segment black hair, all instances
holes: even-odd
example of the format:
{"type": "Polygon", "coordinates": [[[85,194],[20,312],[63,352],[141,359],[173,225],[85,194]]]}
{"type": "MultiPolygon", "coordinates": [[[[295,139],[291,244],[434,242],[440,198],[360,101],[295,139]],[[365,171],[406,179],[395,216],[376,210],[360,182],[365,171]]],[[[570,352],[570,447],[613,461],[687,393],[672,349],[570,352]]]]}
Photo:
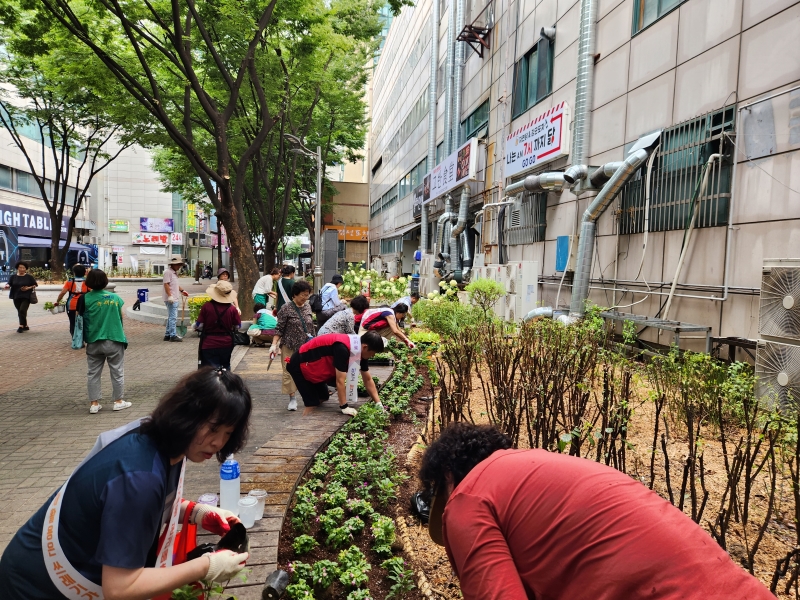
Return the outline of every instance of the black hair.
{"type": "Polygon", "coordinates": [[[27,269],[26,270],[30,268],[28,264],[29,263],[27,263],[23,261],[19,261],[15,264],[14,268],[18,270],[19,266],[23,266],[27,269]]]}
{"type": "Polygon", "coordinates": [[[140,426],[140,432],[152,438],[161,452],[172,459],[185,454],[203,424],[211,423],[212,427],[233,426],[234,430],[224,447],[216,454],[220,464],[231,454],[237,453],[244,448],[249,430],[249,420],[252,407],[251,395],[241,377],[227,370],[204,367],[182,378],[173,389],[163,396],[149,418],[140,426]]]}
{"type": "Polygon", "coordinates": [[[284,277],[292,274],[295,273],[295,267],[291,265],[284,265],[281,270],[281,273],[284,277]]]}
{"type": "Polygon", "coordinates": [[[277,275],[281,274],[281,269],[276,267],[271,270],[270,275],[277,275]]]}
{"type": "Polygon", "coordinates": [[[373,331],[368,331],[370,332],[365,333],[361,338],[362,343],[366,345],[371,351],[378,353],[384,351],[384,347],[383,338],[377,333],[373,331]]]}
{"type": "Polygon", "coordinates": [[[350,302],[350,307],[355,311],[362,313],[366,311],[369,307],[369,300],[365,296],[361,295],[356,295],[350,302]]]}
{"type": "Polygon", "coordinates": [[[420,294],[417,292],[411,292],[410,295],[410,297],[414,299],[418,299],[420,298],[420,294]]]}
{"type": "Polygon", "coordinates": [[[425,495],[429,498],[438,489],[443,489],[446,484],[446,477],[448,473],[452,474],[454,486],[457,486],[476,465],[496,451],[511,448],[511,439],[492,426],[488,425],[479,426],[456,421],[443,430],[438,438],[428,447],[423,456],[419,476],[424,488],[425,495]]]}
{"type": "Polygon", "coordinates": [[[108,284],[108,278],[105,272],[99,269],[92,269],[86,277],[85,282],[88,288],[95,290],[100,290],[105,289],[108,284]]]}
{"type": "Polygon", "coordinates": [[[299,280],[294,283],[292,287],[290,296],[293,298],[304,292],[311,292],[312,290],[311,286],[307,282],[303,280],[299,280]]]}
{"type": "Polygon", "coordinates": [[[342,284],[344,281],[342,275],[338,274],[334,274],[331,279],[330,283],[335,284],[333,285],[342,284]]]}
{"type": "Polygon", "coordinates": [[[84,277],[86,273],[86,269],[84,265],[78,264],[76,264],[72,267],[72,271],[75,277],[84,277]]]}
{"type": "Polygon", "coordinates": [[[262,303],[255,303],[253,309],[256,314],[259,310],[265,309],[267,307],[262,303]]]}
{"type": "Polygon", "coordinates": [[[395,306],[394,305],[393,311],[396,313],[403,314],[407,314],[409,310],[409,308],[406,304],[401,302],[395,306]]]}

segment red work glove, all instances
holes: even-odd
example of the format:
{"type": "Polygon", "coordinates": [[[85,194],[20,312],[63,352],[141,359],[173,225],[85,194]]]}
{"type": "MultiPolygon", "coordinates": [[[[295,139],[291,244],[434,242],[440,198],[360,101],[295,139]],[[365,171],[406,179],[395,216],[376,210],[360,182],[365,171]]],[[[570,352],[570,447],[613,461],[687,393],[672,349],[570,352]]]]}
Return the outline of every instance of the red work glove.
{"type": "Polygon", "coordinates": [[[192,515],[191,522],[200,526],[204,529],[221,537],[230,531],[230,526],[240,521],[232,512],[212,506],[201,504],[197,504],[192,515]]]}

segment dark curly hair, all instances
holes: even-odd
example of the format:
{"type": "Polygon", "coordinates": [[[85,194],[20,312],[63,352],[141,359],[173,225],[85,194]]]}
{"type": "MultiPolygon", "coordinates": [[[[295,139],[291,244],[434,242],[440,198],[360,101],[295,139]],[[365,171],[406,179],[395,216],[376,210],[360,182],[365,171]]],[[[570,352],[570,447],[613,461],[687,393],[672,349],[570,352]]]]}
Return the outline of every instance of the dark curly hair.
{"type": "Polygon", "coordinates": [[[449,425],[427,449],[423,457],[419,475],[424,488],[425,496],[429,499],[437,489],[445,488],[447,472],[452,474],[454,485],[457,486],[475,466],[496,451],[511,448],[511,440],[494,427],[486,425],[481,426],[458,422],[449,425]]]}

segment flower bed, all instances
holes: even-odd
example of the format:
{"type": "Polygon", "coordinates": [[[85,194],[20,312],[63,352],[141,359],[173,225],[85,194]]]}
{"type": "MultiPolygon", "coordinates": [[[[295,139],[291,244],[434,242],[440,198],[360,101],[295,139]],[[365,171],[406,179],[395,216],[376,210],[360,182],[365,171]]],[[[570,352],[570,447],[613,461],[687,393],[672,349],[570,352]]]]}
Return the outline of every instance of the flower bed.
{"type": "Polygon", "coordinates": [[[302,484],[297,489],[289,518],[285,519],[279,550],[279,564],[292,573],[292,583],[286,591],[290,599],[335,598],[358,600],[393,598],[420,599],[424,597],[415,589],[414,574],[400,554],[402,545],[398,538],[393,517],[399,504],[408,499],[404,483],[410,478],[397,458],[398,453],[405,453],[416,438],[418,418],[426,414],[426,404],[412,399],[426,384],[425,375],[418,372],[406,349],[394,345],[392,349],[397,361],[392,377],[381,389],[381,398],[386,410],[381,410],[368,402],[333,438],[325,451],[318,453],[302,484]]]}
{"type": "Polygon", "coordinates": [[[399,277],[388,279],[381,275],[378,271],[355,267],[348,263],[348,270],[343,273],[344,282],[340,290],[340,295],[345,298],[351,298],[361,293],[366,281],[370,282],[371,298],[380,301],[392,302],[398,299],[409,292],[409,280],[405,277],[399,277]]]}

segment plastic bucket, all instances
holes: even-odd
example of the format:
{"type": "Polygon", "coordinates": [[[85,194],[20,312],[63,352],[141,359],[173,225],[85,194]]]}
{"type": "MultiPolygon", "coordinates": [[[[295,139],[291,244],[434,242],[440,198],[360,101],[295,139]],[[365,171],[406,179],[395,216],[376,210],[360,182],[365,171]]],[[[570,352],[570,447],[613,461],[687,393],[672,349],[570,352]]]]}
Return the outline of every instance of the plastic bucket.
{"type": "Polygon", "coordinates": [[[141,289],[137,289],[137,298],[139,302],[148,302],[149,300],[149,288],[139,288],[141,289]]]}

